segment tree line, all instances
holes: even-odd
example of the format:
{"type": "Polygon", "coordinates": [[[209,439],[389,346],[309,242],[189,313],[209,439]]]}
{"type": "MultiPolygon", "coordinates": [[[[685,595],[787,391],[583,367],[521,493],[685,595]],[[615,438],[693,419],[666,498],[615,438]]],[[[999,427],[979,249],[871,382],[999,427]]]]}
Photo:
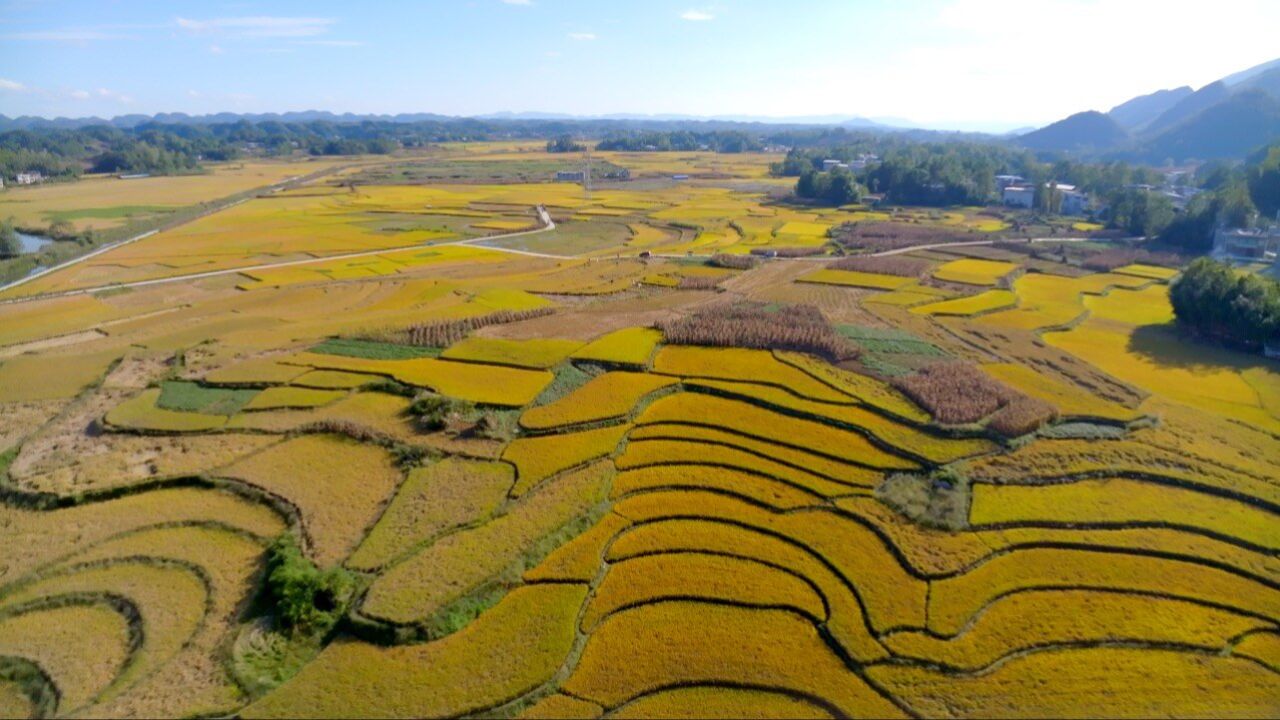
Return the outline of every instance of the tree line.
{"type": "Polygon", "coordinates": [[[669,131],[609,132],[596,146],[598,150],[639,152],[650,151],[695,151],[702,150],[723,153],[737,153],[761,150],[762,146],[760,138],[743,131],[718,131],[700,132],[685,130],[669,131]]]}

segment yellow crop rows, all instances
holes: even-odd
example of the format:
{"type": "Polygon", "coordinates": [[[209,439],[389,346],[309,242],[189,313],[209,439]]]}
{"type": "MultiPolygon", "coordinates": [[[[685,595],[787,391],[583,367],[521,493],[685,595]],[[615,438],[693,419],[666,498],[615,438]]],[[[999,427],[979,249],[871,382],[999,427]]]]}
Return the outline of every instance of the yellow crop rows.
{"type": "MultiPolygon", "coordinates": [[[[829,246],[832,228],[855,221],[981,237],[1024,220],[1011,208],[822,207],[785,200],[796,179],[769,175],[780,153],[591,152],[635,177],[591,188],[549,179],[582,159],[524,141],[434,144],[347,169],[342,175],[242,202],[10,290],[0,316],[0,715],[102,717],[885,717],[1274,716],[1280,713],[1280,373],[1272,360],[1193,339],[1176,325],[1168,295],[1178,270],[1138,263],[1095,274],[1042,255],[1025,259],[1003,246],[909,250],[906,256],[940,264],[929,279],[832,270],[780,250],[829,246]],[[739,302],[804,305],[861,350],[838,361],[786,350],[665,345],[659,326],[739,302]],[[938,360],[968,363],[1017,392],[1052,405],[1059,417],[1014,442],[980,426],[942,427],[896,387],[938,360]],[[483,317],[499,322],[427,347],[405,345],[406,328],[483,317]],[[325,627],[289,626],[285,610],[308,596],[283,582],[343,586],[309,596],[325,627]],[[228,273],[56,298],[29,295],[213,271],[228,273]],[[33,662],[57,687],[37,706],[21,670],[33,662]],[[297,537],[304,558],[275,576],[279,537],[297,537]],[[780,253],[734,271],[710,254],[780,253]],[[540,204],[556,219],[556,231],[492,237],[532,227],[540,204]],[[556,310],[506,323],[509,311],[556,310]]],[[[99,179],[9,191],[42,224],[67,211],[82,226],[150,222],[166,211],[325,165],[254,160],[204,176],[132,181],[99,179]]]]}

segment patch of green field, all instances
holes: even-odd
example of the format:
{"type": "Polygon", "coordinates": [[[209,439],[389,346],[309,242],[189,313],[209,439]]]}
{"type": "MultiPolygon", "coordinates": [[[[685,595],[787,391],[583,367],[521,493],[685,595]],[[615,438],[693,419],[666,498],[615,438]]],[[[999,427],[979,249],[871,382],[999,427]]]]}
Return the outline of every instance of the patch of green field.
{"type": "Polygon", "coordinates": [[[259,391],[255,389],[218,388],[206,387],[193,382],[177,381],[168,381],[161,384],[161,393],[156,405],[162,409],[228,416],[239,411],[257,395],[259,391]]]}
{"type": "Polygon", "coordinates": [[[355,339],[334,338],[323,341],[310,349],[311,352],[322,354],[369,359],[388,360],[400,360],[439,356],[441,349],[410,346],[393,343],[355,339]]]}
{"type": "Polygon", "coordinates": [[[551,231],[489,241],[480,241],[477,245],[569,256],[598,252],[612,248],[622,248],[631,237],[631,232],[625,223],[595,219],[590,221],[564,221],[551,231]]]}

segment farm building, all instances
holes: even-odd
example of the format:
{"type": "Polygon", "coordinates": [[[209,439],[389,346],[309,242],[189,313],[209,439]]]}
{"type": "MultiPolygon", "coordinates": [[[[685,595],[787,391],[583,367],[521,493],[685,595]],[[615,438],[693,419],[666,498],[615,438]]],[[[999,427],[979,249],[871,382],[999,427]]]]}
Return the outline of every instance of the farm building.
{"type": "Polygon", "coordinates": [[[557,182],[583,182],[585,179],[585,171],[579,170],[574,170],[570,171],[558,171],[555,177],[557,182]]]}
{"type": "Polygon", "coordinates": [[[32,171],[24,173],[17,173],[15,177],[15,184],[20,185],[31,185],[41,183],[46,179],[40,171],[32,171]]]}
{"type": "Polygon", "coordinates": [[[1280,232],[1273,230],[1218,229],[1214,235],[1213,257],[1228,260],[1232,259],[1274,261],[1280,251],[1280,232]]]}
{"type": "MultiPolygon", "coordinates": [[[[1083,215],[1087,208],[1089,203],[1089,198],[1087,194],[1077,190],[1074,185],[1059,183],[1053,183],[1054,188],[1061,196],[1062,200],[1059,212],[1064,215],[1083,215]]],[[[1006,206],[1029,208],[1034,207],[1035,197],[1035,189],[1033,185],[1019,184],[1012,184],[1002,188],[1002,201],[1006,206]]]]}
{"type": "Polygon", "coordinates": [[[1034,187],[1027,185],[1011,185],[1003,188],[1002,193],[1002,201],[1006,206],[1029,208],[1033,206],[1035,193],[1034,187]]]}

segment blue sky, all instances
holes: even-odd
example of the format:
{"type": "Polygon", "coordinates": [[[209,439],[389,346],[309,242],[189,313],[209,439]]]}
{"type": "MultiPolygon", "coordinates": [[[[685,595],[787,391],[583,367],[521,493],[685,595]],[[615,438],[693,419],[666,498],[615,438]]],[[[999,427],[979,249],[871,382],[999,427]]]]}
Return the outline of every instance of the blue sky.
{"type": "Polygon", "coordinates": [[[0,0],[0,113],[77,116],[159,112],[254,112],[320,109],[344,112],[478,114],[500,111],[792,116],[837,114],[903,118],[929,125],[1002,129],[1048,122],[1080,109],[1107,109],[1133,95],[1184,84],[1196,86],[1279,55],[1280,2],[1273,0],[1221,0],[1193,5],[1145,0],[715,0],[412,0],[225,2],[186,0],[0,0]]]}

